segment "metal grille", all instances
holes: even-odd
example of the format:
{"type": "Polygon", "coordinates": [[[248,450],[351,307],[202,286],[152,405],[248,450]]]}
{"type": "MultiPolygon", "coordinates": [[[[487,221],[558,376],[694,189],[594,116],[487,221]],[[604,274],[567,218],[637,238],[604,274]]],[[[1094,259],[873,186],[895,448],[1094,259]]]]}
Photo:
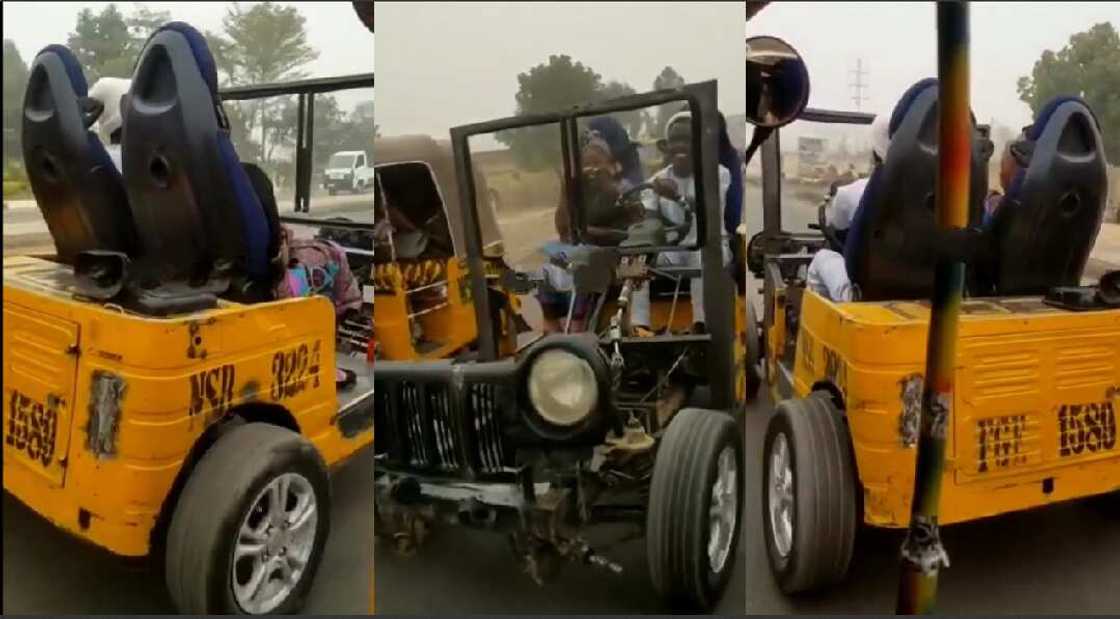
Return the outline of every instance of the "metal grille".
{"type": "Polygon", "coordinates": [[[377,453],[386,455],[393,463],[423,471],[461,474],[467,477],[501,472],[507,464],[501,425],[504,389],[498,385],[483,383],[467,383],[457,395],[448,384],[437,382],[417,382],[401,380],[377,384],[375,437],[377,453]]]}

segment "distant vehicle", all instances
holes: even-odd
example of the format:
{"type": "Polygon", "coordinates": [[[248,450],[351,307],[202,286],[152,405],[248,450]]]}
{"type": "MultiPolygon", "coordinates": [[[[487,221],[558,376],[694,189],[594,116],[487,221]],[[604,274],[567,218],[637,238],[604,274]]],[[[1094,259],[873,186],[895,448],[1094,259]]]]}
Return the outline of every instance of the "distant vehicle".
{"type": "Polygon", "coordinates": [[[374,170],[368,163],[365,151],[340,151],[333,154],[327,164],[323,177],[323,186],[332,197],[340,190],[346,190],[352,192],[361,192],[373,186],[374,170]]]}

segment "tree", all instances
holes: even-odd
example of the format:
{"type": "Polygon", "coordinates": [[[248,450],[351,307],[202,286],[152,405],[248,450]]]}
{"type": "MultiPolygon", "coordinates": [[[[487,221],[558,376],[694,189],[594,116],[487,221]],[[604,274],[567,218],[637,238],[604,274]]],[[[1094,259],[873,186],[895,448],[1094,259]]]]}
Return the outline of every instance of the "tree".
{"type": "Polygon", "coordinates": [[[131,75],[135,58],[134,48],[127,24],[124,17],[115,4],[109,3],[96,15],[90,8],[83,8],[79,13],[74,31],[68,35],[67,44],[82,65],[87,80],[91,83],[104,76],[119,77],[126,77],[131,75]]]}
{"type": "Polygon", "coordinates": [[[1120,35],[1110,22],[1102,22],[1071,36],[1068,44],[1056,53],[1046,49],[1033,67],[1031,75],[1020,77],[1018,81],[1019,98],[1029,105],[1035,115],[1050,99],[1060,95],[1076,95],[1082,97],[1093,110],[1100,124],[1107,158],[1113,163],[1120,163],[1120,99],[1117,95],[1120,91],[1120,35]]]}
{"type": "MultiPolygon", "coordinates": [[[[295,7],[278,5],[271,2],[259,2],[247,9],[235,2],[227,9],[221,33],[208,32],[206,36],[225,84],[257,84],[297,79],[306,75],[300,68],[318,57],[318,52],[308,44],[305,26],[306,20],[295,7]]],[[[267,145],[270,121],[276,118],[284,102],[262,99],[256,102],[255,115],[245,115],[246,130],[250,132],[259,129],[259,150],[261,163],[267,163],[270,151],[267,145]]]]}
{"type": "MultiPolygon", "coordinates": [[[[660,90],[674,88],[678,88],[686,84],[685,79],[670,66],[666,66],[654,80],[653,85],[653,90],[660,90]]],[[[657,113],[655,125],[651,130],[651,134],[655,137],[661,137],[668,119],[677,111],[677,107],[665,105],[659,108],[657,113]]]]}
{"type": "MultiPolygon", "coordinates": [[[[612,115],[624,126],[632,139],[637,139],[645,126],[650,125],[649,113],[640,109],[627,112],[619,112],[612,115]]],[[[596,100],[603,101],[636,94],[636,90],[627,84],[616,81],[611,81],[600,88],[596,94],[596,100]]]]}
{"type": "Polygon", "coordinates": [[[6,167],[9,158],[21,159],[20,137],[22,122],[22,102],[28,78],[29,70],[12,40],[4,38],[3,43],[3,148],[3,159],[6,167]]]}
{"type": "Polygon", "coordinates": [[[125,20],[130,34],[131,43],[134,55],[138,55],[150,35],[161,26],[171,21],[171,14],[165,10],[153,10],[142,4],[137,4],[134,8],[134,12],[125,20]]]}
{"type": "MultiPolygon", "coordinates": [[[[594,99],[602,87],[601,76],[590,68],[566,55],[552,55],[547,62],[533,67],[526,72],[518,75],[519,89],[515,98],[517,115],[526,115],[565,108],[594,99]]],[[[494,139],[508,146],[515,162],[524,169],[535,170],[550,168],[557,170],[560,163],[559,138],[558,129],[554,126],[540,126],[529,128],[498,132],[494,139]]]]}

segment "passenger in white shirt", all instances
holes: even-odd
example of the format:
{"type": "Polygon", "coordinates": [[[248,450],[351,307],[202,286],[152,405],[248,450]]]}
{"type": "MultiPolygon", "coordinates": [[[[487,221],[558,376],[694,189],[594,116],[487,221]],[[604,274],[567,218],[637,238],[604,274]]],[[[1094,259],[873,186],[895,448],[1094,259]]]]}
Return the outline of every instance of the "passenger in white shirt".
{"type": "MultiPolygon", "coordinates": [[[[678,197],[693,205],[695,200],[695,187],[691,156],[691,118],[689,112],[681,112],[669,118],[665,131],[666,147],[673,161],[670,165],[656,173],[650,180],[658,189],[644,192],[642,199],[648,214],[659,213],[674,224],[684,224],[685,214],[679,203],[669,197],[678,197]]],[[[650,328],[650,311],[649,284],[647,283],[632,293],[630,318],[633,331],[640,336],[652,335],[650,328]]],[[[697,277],[689,281],[694,331],[703,332],[705,319],[702,278],[697,277]]],[[[701,259],[699,250],[684,250],[660,253],[657,260],[660,265],[700,268],[701,259]]],[[[723,211],[726,206],[726,194],[731,182],[730,170],[719,165],[719,188],[717,192],[720,206],[719,220],[723,222],[723,211]]],[[[693,246],[698,238],[698,221],[693,213],[690,229],[676,245],[693,246]]],[[[731,255],[728,235],[721,224],[721,242],[724,266],[729,263],[731,255]]],[[[703,205],[694,205],[698,209],[703,205]]]]}
{"type": "Polygon", "coordinates": [[[106,77],[98,80],[89,90],[88,95],[102,104],[104,109],[98,119],[98,134],[118,171],[122,170],[121,145],[121,130],[123,121],[121,111],[121,99],[130,89],[131,80],[119,78],[106,77]]]}
{"type": "MultiPolygon", "coordinates": [[[[854,300],[853,287],[846,269],[842,246],[819,249],[808,266],[806,286],[810,289],[835,302],[845,302],[854,300]]],[[[858,208],[870,177],[860,179],[838,188],[827,210],[826,216],[827,222],[841,237],[845,237],[858,208]]],[[[884,161],[889,147],[889,116],[878,114],[872,124],[871,129],[873,164],[872,171],[884,161]]]]}

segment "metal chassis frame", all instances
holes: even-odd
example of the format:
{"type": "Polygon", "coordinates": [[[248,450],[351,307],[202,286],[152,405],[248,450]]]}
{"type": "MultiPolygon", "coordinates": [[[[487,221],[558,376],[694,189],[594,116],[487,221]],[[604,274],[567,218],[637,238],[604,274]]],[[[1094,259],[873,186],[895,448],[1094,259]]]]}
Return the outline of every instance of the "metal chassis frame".
{"type": "MultiPolygon", "coordinates": [[[[490,319],[491,307],[485,275],[469,138],[476,135],[546,124],[560,124],[561,145],[568,195],[578,200],[578,165],[578,118],[680,101],[687,103],[692,113],[693,149],[701,155],[694,172],[697,178],[696,191],[698,231],[698,247],[702,254],[706,318],[709,329],[708,359],[710,371],[713,408],[730,409],[734,399],[733,341],[735,336],[733,314],[735,289],[730,276],[723,267],[721,246],[722,220],[719,216],[717,152],[718,148],[717,86],[714,80],[677,88],[624,97],[609,101],[577,106],[557,112],[511,117],[453,127],[450,132],[463,215],[472,290],[476,316],[480,361],[491,361],[497,358],[498,342],[490,319]]],[[[573,229],[580,230],[578,206],[570,210],[573,215],[573,229]]],[[[648,253],[659,248],[642,248],[638,253],[648,253]]]]}
{"type": "MultiPolygon", "coordinates": [[[[763,328],[765,333],[774,326],[775,314],[774,300],[777,291],[787,288],[787,284],[801,266],[807,266],[811,255],[825,243],[821,232],[788,232],[783,229],[781,195],[781,159],[779,129],[774,129],[760,149],[762,173],[763,215],[763,231],[759,233],[764,256],[763,273],[755,273],[763,279],[763,328]],[[800,253],[802,249],[810,249],[808,254],[800,253]]],[[[806,108],[797,120],[829,124],[851,124],[870,125],[876,116],[868,113],[806,108]]],[[[790,377],[780,374],[786,369],[781,362],[782,351],[765,351],[778,355],[779,376],[770,378],[776,379],[781,390],[787,393],[791,388],[790,377]]],[[[786,335],[796,338],[797,333],[786,335]]]]}

